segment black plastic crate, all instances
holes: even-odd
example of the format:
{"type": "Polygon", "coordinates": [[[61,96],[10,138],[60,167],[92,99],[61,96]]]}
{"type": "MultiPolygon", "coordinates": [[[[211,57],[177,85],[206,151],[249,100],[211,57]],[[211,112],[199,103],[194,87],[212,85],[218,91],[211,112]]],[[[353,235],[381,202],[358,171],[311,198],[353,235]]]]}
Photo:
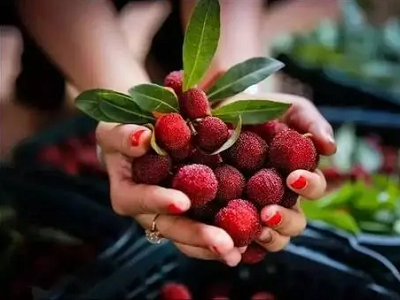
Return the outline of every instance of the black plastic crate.
{"type": "Polygon", "coordinates": [[[349,76],[337,70],[323,70],[309,67],[302,63],[297,63],[289,56],[285,54],[278,54],[277,58],[285,63],[285,67],[282,71],[285,75],[297,80],[311,88],[312,92],[312,98],[316,105],[320,105],[344,107],[360,107],[364,109],[376,110],[394,113],[400,113],[400,97],[395,94],[361,81],[350,78],[349,76]]]}
{"type": "Polygon", "coordinates": [[[291,244],[282,252],[268,254],[264,262],[253,266],[241,265],[233,269],[217,262],[202,261],[189,258],[181,254],[170,242],[155,246],[150,246],[144,239],[137,242],[143,245],[142,249],[129,259],[119,270],[103,280],[90,287],[83,293],[65,293],[61,296],[56,296],[52,290],[38,299],[52,299],[56,300],[77,299],[96,299],[100,300],[117,299],[159,299],[159,291],[164,284],[170,282],[178,282],[187,285],[196,299],[210,299],[208,293],[210,288],[215,288],[228,286],[230,299],[249,299],[252,294],[261,291],[267,291],[274,294],[277,299],[310,299],[339,300],[343,299],[382,300],[395,300],[400,299],[400,295],[378,284],[366,273],[332,259],[321,253],[308,248],[291,244]]]}

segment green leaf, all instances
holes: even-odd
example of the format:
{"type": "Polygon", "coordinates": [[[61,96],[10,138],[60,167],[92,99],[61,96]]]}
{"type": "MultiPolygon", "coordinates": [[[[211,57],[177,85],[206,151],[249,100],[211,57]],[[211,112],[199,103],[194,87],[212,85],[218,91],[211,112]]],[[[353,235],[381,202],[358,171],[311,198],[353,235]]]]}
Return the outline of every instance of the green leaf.
{"type": "Polygon", "coordinates": [[[129,93],[130,95],[140,108],[144,111],[152,113],[154,112],[165,113],[179,112],[179,107],[177,98],[175,94],[169,90],[161,86],[154,84],[141,84],[130,88],[129,93]]]}
{"type": "Polygon", "coordinates": [[[361,221],[360,223],[360,227],[363,231],[378,234],[387,234],[392,232],[392,228],[389,225],[376,222],[368,221],[361,221]]]}
{"type": "Polygon", "coordinates": [[[194,86],[202,79],[210,64],[217,48],[220,34],[220,8],[218,0],[200,0],[194,9],[185,34],[183,46],[183,56],[184,82],[183,89],[186,90],[194,86]]]}
{"type": "MultiPolygon", "coordinates": [[[[105,90],[87,90],[78,95],[75,100],[75,104],[79,110],[80,110],[92,118],[98,121],[113,122],[113,120],[104,114],[100,109],[99,105],[102,100],[101,91],[108,92],[105,90]]],[[[113,91],[108,91],[111,92],[113,91]]]]}
{"type": "Polygon", "coordinates": [[[286,103],[277,102],[266,100],[238,100],[238,101],[231,103],[213,110],[212,115],[219,118],[228,123],[233,123],[237,120],[238,116],[241,116],[243,124],[260,124],[270,120],[278,117],[284,113],[292,104],[286,103]]]}
{"type": "Polygon", "coordinates": [[[155,134],[154,126],[151,124],[146,124],[146,126],[150,128],[152,130],[152,134],[150,142],[150,144],[152,148],[156,153],[160,155],[165,156],[167,155],[167,152],[164,150],[157,144],[155,134]]]}
{"type": "Polygon", "coordinates": [[[256,57],[247,60],[232,67],[220,78],[213,85],[207,92],[210,103],[211,102],[218,100],[227,98],[237,94],[243,91],[247,88],[263,80],[273,73],[280,69],[285,65],[281,62],[272,58],[262,57],[256,57]]]}
{"type": "Polygon", "coordinates": [[[347,231],[351,233],[359,233],[360,229],[355,219],[351,215],[351,214],[344,210],[340,210],[320,209],[314,202],[310,202],[306,201],[301,203],[302,208],[306,216],[309,220],[321,221],[331,225],[337,228],[347,231]]]}
{"type": "Polygon", "coordinates": [[[215,151],[211,154],[209,155],[215,155],[224,151],[228,149],[235,144],[240,135],[242,126],[242,119],[240,115],[239,115],[234,132],[230,138],[217,150],[215,151]]]}
{"type": "Polygon", "coordinates": [[[81,110],[93,118],[100,121],[126,123],[142,124],[154,121],[153,117],[143,112],[130,96],[114,91],[102,89],[92,89],[94,90],[89,90],[82,93],[76,98],[76,106],[81,110]]]}

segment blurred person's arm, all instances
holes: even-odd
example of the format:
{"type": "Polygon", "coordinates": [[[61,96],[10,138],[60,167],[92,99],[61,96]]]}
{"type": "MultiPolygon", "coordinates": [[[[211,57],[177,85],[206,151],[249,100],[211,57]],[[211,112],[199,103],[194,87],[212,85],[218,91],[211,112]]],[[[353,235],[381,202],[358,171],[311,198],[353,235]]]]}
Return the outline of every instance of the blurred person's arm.
{"type": "Polygon", "coordinates": [[[127,45],[120,28],[112,2],[108,0],[85,1],[79,0],[18,0],[19,10],[23,21],[26,27],[38,43],[76,87],[80,90],[99,87],[114,89],[125,93],[132,85],[150,81],[142,65],[135,60],[127,45]]]}
{"type": "MultiPolygon", "coordinates": [[[[242,1],[220,0],[221,18],[221,33],[217,52],[212,64],[207,74],[203,80],[206,85],[222,72],[224,72],[234,65],[252,57],[265,55],[264,39],[262,33],[262,20],[264,12],[263,4],[264,0],[250,0],[242,1]]],[[[181,0],[183,26],[185,29],[196,1],[181,0]]]]}

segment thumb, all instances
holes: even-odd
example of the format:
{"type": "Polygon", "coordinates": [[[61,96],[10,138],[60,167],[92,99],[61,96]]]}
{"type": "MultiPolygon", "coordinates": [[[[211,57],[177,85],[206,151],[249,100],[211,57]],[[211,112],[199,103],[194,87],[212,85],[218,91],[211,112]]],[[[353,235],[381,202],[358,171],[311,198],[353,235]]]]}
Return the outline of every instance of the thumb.
{"type": "Polygon", "coordinates": [[[131,124],[123,124],[100,122],[96,130],[96,138],[101,148],[106,152],[119,152],[130,157],[139,157],[145,154],[149,148],[151,136],[151,130],[143,126],[131,124]]]}

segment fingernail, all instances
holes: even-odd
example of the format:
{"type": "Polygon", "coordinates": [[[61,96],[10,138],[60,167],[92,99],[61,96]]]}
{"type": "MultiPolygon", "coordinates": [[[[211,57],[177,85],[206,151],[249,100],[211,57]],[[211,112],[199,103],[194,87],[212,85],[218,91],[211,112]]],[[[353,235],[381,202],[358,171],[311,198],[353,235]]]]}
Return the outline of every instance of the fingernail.
{"type": "Polygon", "coordinates": [[[268,226],[272,227],[277,226],[281,223],[282,219],[282,216],[280,212],[276,212],[270,216],[267,215],[264,220],[264,221],[268,226]]]}
{"type": "Polygon", "coordinates": [[[140,139],[141,135],[146,131],[143,129],[141,130],[137,130],[139,131],[132,132],[129,138],[130,138],[130,142],[132,147],[137,147],[139,144],[140,139]]]}
{"type": "Polygon", "coordinates": [[[215,246],[211,246],[210,248],[212,252],[216,253],[214,254],[220,255],[220,253],[217,247],[215,246]]]}
{"type": "Polygon", "coordinates": [[[307,185],[307,179],[303,176],[299,176],[297,180],[296,180],[290,184],[292,188],[299,190],[300,190],[306,187],[307,185]]]}
{"type": "Polygon", "coordinates": [[[170,204],[168,207],[168,211],[173,214],[179,214],[183,212],[183,210],[175,205],[176,204],[170,204]]]}
{"type": "Polygon", "coordinates": [[[334,138],[332,134],[328,133],[327,134],[327,140],[330,144],[335,145],[336,143],[334,138]]]}
{"type": "Polygon", "coordinates": [[[238,248],[240,253],[243,254],[245,251],[246,253],[247,247],[247,246],[243,247],[238,248]]]}

